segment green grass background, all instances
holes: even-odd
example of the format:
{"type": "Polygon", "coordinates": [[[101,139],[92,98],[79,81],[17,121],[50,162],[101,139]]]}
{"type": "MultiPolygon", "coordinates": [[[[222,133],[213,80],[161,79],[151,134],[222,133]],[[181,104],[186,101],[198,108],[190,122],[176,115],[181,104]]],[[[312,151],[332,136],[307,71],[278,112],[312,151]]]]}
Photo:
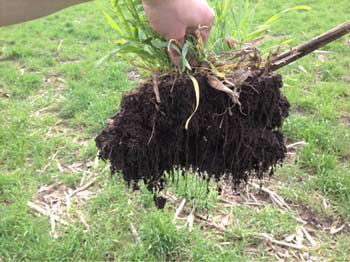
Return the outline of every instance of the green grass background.
{"type": "MultiPolygon", "coordinates": [[[[91,230],[88,234],[82,231],[68,230],[59,240],[49,237],[49,221],[45,218],[37,218],[30,213],[26,204],[35,194],[40,186],[62,180],[73,186],[78,182],[83,174],[61,173],[50,156],[55,154],[62,164],[70,164],[79,161],[86,162],[95,158],[94,136],[104,127],[106,119],[117,111],[122,93],[138,84],[128,79],[127,75],[131,68],[116,59],[109,61],[97,69],[93,64],[113,48],[114,34],[94,2],[71,8],[43,19],[0,29],[0,260],[100,260],[115,259],[123,261],[128,260],[258,261],[271,261],[265,243],[250,236],[250,232],[267,232],[279,236],[294,233],[296,225],[291,213],[282,214],[273,207],[268,205],[257,212],[247,207],[237,207],[229,210],[241,223],[233,225],[225,235],[220,237],[197,228],[191,233],[186,230],[179,230],[171,223],[174,210],[169,207],[163,213],[154,209],[151,196],[146,192],[132,197],[118,177],[109,179],[106,171],[101,195],[90,202],[88,208],[91,230]],[[130,233],[129,221],[137,225],[142,245],[135,244],[130,233]],[[233,241],[228,247],[219,244],[226,241],[233,241]],[[134,201],[128,203],[130,196],[134,201]]],[[[292,104],[292,114],[285,124],[284,130],[289,141],[305,140],[310,144],[298,152],[298,162],[286,164],[277,171],[276,178],[280,182],[279,193],[295,205],[307,207],[320,217],[334,217],[349,223],[350,213],[350,98],[350,37],[346,36],[322,49],[332,52],[313,54],[282,70],[285,83],[284,92],[292,104]],[[330,200],[331,209],[325,209],[320,200],[319,195],[330,200]]],[[[277,12],[295,5],[304,4],[311,6],[312,11],[291,13],[272,27],[274,36],[286,35],[293,39],[292,45],[300,43],[349,19],[350,2],[346,0],[332,1],[268,0],[261,2],[254,18],[254,23],[259,24],[277,12]]],[[[320,232],[321,247],[312,254],[331,261],[345,261],[349,259],[350,236],[345,232],[332,237],[325,232],[320,232]]]]}

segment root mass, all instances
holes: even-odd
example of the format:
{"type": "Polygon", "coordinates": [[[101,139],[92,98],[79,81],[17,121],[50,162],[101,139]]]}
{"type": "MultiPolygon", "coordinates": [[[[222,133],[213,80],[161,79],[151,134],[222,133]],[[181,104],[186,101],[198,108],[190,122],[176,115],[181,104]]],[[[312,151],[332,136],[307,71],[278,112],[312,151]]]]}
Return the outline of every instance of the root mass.
{"type": "Polygon", "coordinates": [[[168,75],[158,80],[159,95],[161,103],[157,103],[152,81],[146,83],[124,95],[120,110],[105,129],[96,137],[96,143],[100,153],[100,158],[110,161],[112,174],[120,170],[128,184],[137,184],[142,179],[151,190],[159,190],[164,187],[167,175],[174,176],[174,171],[179,170],[183,173],[187,171],[195,171],[205,178],[228,179],[234,186],[252,176],[263,178],[264,174],[273,174],[274,168],[285,159],[286,149],[282,132],[280,131],[283,121],[288,115],[290,105],[286,99],[281,93],[282,80],[280,75],[266,74],[258,77],[249,77],[240,88],[239,99],[241,105],[233,104],[231,99],[224,93],[214,89],[208,85],[207,77],[203,75],[196,75],[200,88],[200,104],[198,110],[190,122],[189,129],[185,131],[185,122],[194,110],[195,104],[195,94],[191,80],[187,77],[178,78],[168,75]]]}

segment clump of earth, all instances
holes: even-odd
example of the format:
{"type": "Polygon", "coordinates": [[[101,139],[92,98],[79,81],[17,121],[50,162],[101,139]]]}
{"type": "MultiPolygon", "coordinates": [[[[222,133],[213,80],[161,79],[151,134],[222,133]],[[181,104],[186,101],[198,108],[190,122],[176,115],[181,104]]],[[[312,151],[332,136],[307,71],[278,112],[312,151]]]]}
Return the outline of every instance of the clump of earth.
{"type": "Polygon", "coordinates": [[[267,175],[272,175],[275,169],[284,159],[286,155],[286,148],[281,128],[284,120],[288,115],[290,104],[280,91],[283,85],[281,75],[266,72],[248,76],[239,88],[237,102],[233,101],[226,93],[213,88],[209,83],[207,74],[198,72],[195,76],[198,82],[200,91],[200,101],[198,109],[191,120],[187,130],[185,126],[186,122],[196,106],[196,99],[193,83],[187,75],[180,77],[168,74],[158,79],[158,85],[159,95],[158,100],[154,91],[154,81],[147,82],[125,94],[122,100],[119,112],[110,120],[108,126],[97,136],[96,141],[100,158],[110,162],[112,173],[121,172],[127,184],[135,186],[142,180],[151,191],[158,191],[163,189],[168,179],[172,179],[180,173],[185,175],[196,172],[204,179],[214,179],[219,182],[223,178],[234,187],[252,177],[262,178],[267,175]]]}

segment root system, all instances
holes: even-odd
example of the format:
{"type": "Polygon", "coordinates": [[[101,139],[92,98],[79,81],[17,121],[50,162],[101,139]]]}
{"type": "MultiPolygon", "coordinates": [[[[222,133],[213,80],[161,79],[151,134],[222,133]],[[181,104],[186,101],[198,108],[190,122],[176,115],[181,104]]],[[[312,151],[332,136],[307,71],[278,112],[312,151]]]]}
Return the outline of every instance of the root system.
{"type": "Polygon", "coordinates": [[[159,96],[157,100],[153,86],[155,81],[150,81],[124,95],[119,112],[111,120],[108,126],[100,133],[96,139],[97,146],[100,151],[100,158],[110,161],[112,174],[120,170],[128,184],[137,184],[142,179],[150,190],[162,190],[168,177],[174,177],[175,172],[187,173],[186,171],[197,172],[206,179],[213,178],[220,180],[225,176],[233,186],[252,177],[263,178],[264,174],[272,175],[276,166],[284,160],[286,151],[283,135],[280,129],[284,120],[288,115],[290,105],[286,99],[281,93],[282,80],[280,75],[272,74],[264,74],[253,77],[248,77],[239,89],[239,103],[234,103],[227,94],[213,88],[209,85],[207,76],[199,73],[196,77],[200,87],[200,102],[198,110],[191,120],[188,130],[184,129],[186,121],[194,109],[196,99],[192,81],[186,76],[180,78],[169,75],[163,77],[158,80],[159,96]]]}

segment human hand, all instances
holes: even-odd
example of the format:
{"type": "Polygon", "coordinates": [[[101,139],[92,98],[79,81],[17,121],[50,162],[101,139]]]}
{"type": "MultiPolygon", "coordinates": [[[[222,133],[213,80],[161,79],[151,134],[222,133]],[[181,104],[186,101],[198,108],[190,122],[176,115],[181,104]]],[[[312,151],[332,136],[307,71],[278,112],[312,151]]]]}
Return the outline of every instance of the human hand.
{"type": "MultiPolygon", "coordinates": [[[[214,12],[208,4],[206,0],[142,0],[146,14],[153,28],[162,36],[168,40],[176,40],[183,45],[186,34],[194,34],[198,29],[204,41],[207,41],[214,21],[214,12]]],[[[169,54],[175,65],[179,64],[178,58],[179,54],[174,50],[169,50],[169,54]]]]}
{"type": "Polygon", "coordinates": [[[90,0],[58,0],[54,1],[50,0],[0,0],[0,27],[3,26],[19,23],[43,17],[71,6],[82,3],[92,1],[90,0]]]}

